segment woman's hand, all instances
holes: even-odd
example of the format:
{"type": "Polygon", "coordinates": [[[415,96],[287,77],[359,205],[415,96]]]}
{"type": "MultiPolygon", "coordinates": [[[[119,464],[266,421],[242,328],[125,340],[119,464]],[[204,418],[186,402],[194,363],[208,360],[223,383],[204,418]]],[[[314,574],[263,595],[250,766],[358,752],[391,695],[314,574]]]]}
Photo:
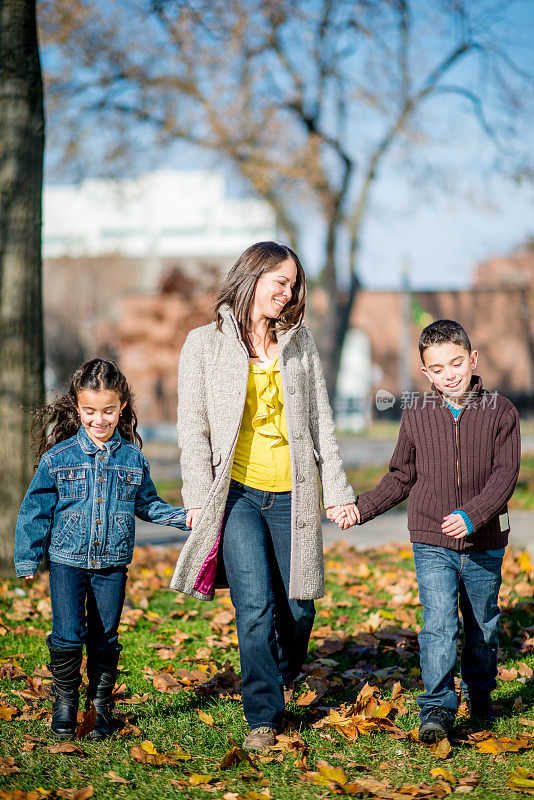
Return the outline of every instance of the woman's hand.
{"type": "Polygon", "coordinates": [[[360,522],[360,516],[359,511],[355,503],[351,503],[340,506],[329,507],[325,509],[327,518],[337,524],[343,530],[347,529],[355,524],[360,522]]]}
{"type": "Polygon", "coordinates": [[[202,508],[187,509],[186,521],[186,525],[192,529],[195,527],[197,519],[201,512],[202,508]]]}

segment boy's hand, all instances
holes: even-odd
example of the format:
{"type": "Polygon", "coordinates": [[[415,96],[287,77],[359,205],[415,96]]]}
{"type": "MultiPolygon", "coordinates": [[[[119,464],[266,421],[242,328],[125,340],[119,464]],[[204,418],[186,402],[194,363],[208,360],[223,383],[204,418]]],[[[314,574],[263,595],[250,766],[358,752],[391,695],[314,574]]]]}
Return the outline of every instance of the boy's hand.
{"type": "Polygon", "coordinates": [[[468,535],[468,530],[464,519],[461,514],[454,513],[448,515],[443,518],[443,522],[441,526],[442,531],[447,535],[457,539],[461,539],[468,535]]]}

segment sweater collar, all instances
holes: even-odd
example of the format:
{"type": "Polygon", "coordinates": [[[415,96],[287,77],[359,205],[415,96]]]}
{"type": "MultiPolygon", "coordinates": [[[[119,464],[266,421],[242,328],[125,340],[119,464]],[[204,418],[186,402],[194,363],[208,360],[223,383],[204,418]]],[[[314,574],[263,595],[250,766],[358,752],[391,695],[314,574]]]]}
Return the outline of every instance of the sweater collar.
{"type": "MultiPolygon", "coordinates": [[[[465,406],[469,406],[479,398],[483,390],[483,383],[480,376],[473,374],[472,377],[469,392],[468,390],[465,406]]],[[[431,386],[432,392],[437,394],[444,399],[443,393],[438,390],[434,383],[431,386]]]]}
{"type": "MultiPolygon", "coordinates": [[[[228,304],[224,304],[220,307],[219,312],[223,320],[223,329],[226,334],[234,337],[245,350],[248,357],[248,352],[242,338],[237,320],[228,304]]],[[[290,329],[277,333],[278,344],[279,348],[279,354],[283,351],[293,336],[303,325],[297,324],[290,329]]]]}

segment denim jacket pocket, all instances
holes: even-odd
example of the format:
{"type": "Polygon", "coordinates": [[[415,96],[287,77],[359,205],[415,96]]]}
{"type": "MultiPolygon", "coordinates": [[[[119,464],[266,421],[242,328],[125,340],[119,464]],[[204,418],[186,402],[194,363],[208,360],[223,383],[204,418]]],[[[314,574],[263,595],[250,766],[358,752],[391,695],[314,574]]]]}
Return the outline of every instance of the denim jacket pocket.
{"type": "Polygon", "coordinates": [[[61,499],[84,499],[87,495],[87,473],[86,468],[76,468],[57,469],[57,476],[58,494],[61,499]]]}
{"type": "Polygon", "coordinates": [[[134,501],[138,490],[142,482],[142,471],[133,469],[123,468],[119,468],[117,471],[116,490],[116,496],[118,500],[127,501],[134,501]]]}
{"type": "Polygon", "coordinates": [[[71,555],[83,553],[85,549],[86,527],[86,515],[82,513],[64,513],[59,518],[58,522],[55,526],[52,535],[50,544],[52,549],[59,549],[67,555],[71,555]]]}
{"type": "Polygon", "coordinates": [[[133,554],[135,535],[135,520],[133,515],[125,513],[116,513],[112,515],[110,536],[108,537],[107,556],[116,556],[120,559],[127,558],[130,560],[133,554]]]}

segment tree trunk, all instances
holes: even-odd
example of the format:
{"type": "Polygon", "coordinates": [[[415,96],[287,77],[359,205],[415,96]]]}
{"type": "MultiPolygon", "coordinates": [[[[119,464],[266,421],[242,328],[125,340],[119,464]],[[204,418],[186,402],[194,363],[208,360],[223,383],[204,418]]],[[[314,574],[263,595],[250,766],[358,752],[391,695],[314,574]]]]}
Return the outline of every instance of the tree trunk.
{"type": "Polygon", "coordinates": [[[0,570],[13,570],[14,529],[18,509],[33,473],[33,459],[30,450],[30,409],[43,402],[43,345],[41,279],[41,205],[44,135],[43,91],[37,36],[35,0],[2,0],[0,8],[0,365],[0,570]]]}
{"type": "Polygon", "coordinates": [[[359,286],[358,281],[353,281],[348,291],[344,292],[338,291],[328,303],[325,313],[319,325],[319,331],[318,348],[320,352],[328,393],[332,407],[334,407],[336,398],[336,387],[345,336],[349,328],[351,312],[359,286]]]}

